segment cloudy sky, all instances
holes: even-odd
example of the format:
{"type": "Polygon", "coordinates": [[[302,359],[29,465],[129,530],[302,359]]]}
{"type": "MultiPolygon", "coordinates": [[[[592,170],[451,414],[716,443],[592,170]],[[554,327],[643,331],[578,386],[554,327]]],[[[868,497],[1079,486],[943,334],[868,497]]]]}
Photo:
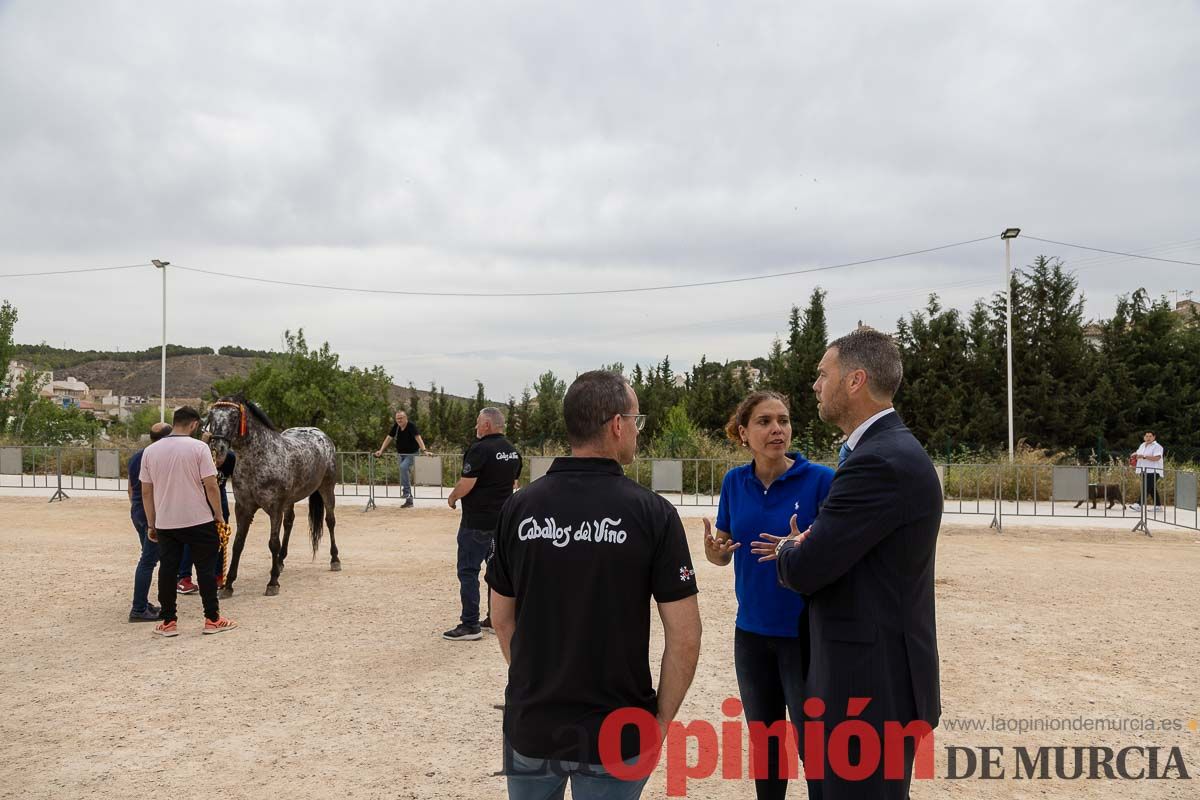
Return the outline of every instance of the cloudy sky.
{"type": "MultiPolygon", "coordinates": [[[[1043,238],[1200,262],[1200,8],[1193,2],[964,3],[958,0],[832,4],[620,2],[74,3],[0,2],[0,295],[19,307],[18,341],[97,349],[140,349],[159,342],[161,283],[152,266],[82,275],[13,278],[14,273],[128,265],[160,258],[185,267],[272,279],[379,290],[510,294],[640,287],[754,276],[871,258],[990,236],[1011,225],[1043,238]]],[[[828,289],[831,334],[863,321],[888,330],[932,291],[959,308],[1002,286],[1004,245],[993,240],[872,265],[713,287],[561,298],[417,297],[290,288],[182,271],[169,273],[169,339],[189,345],[278,347],[282,330],[303,327],[312,342],[329,341],[348,364],[384,366],[395,379],[470,394],[478,378],[501,400],[549,368],[563,375],[613,361],[650,363],[669,353],[675,366],[765,354],[793,303],[803,304],[815,285],[828,289]]],[[[1044,252],[1076,267],[1093,316],[1110,314],[1115,295],[1143,285],[1155,295],[1200,288],[1200,268],[1091,254],[1021,238],[1014,245],[1014,267],[1044,252]]]]}

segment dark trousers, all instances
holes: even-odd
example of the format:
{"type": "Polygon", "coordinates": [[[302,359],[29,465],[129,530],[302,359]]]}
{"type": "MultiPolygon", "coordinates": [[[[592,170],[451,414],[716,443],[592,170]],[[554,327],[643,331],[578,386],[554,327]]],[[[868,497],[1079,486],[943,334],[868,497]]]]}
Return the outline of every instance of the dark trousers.
{"type": "Polygon", "coordinates": [[[166,623],[177,619],[177,584],[170,576],[176,575],[181,558],[184,545],[189,545],[197,568],[197,577],[205,618],[216,621],[219,617],[216,577],[214,573],[213,562],[217,557],[219,541],[214,520],[199,525],[183,528],[157,530],[162,562],[160,569],[159,596],[162,613],[161,619],[166,623]]]}
{"type": "Polygon", "coordinates": [[[1154,472],[1145,472],[1143,475],[1142,497],[1141,502],[1145,505],[1155,506],[1159,505],[1157,491],[1158,474],[1154,472]]]}
{"type": "MultiPolygon", "coordinates": [[[[190,577],[194,566],[190,545],[183,545],[181,556],[177,574],[177,580],[181,580],[190,577]]],[[[214,576],[220,577],[222,564],[220,558],[213,559],[213,570],[214,576]]]]}
{"type": "MultiPolygon", "coordinates": [[[[185,578],[190,578],[193,567],[193,559],[191,553],[190,546],[184,545],[179,567],[177,575],[177,579],[181,580],[185,578]]],[[[229,514],[227,497],[224,488],[220,493],[223,518],[224,522],[228,523],[229,519],[229,514]]],[[[222,573],[222,562],[220,558],[214,560],[213,570],[215,576],[220,577],[222,573]]]]}
{"type": "MultiPolygon", "coordinates": [[[[458,533],[457,573],[460,582],[461,622],[468,626],[478,626],[480,622],[479,612],[480,608],[479,574],[482,565],[490,556],[493,546],[493,531],[476,529],[460,526],[458,533]]],[[[488,597],[488,615],[490,618],[490,591],[488,597]]]]}
{"type": "MultiPolygon", "coordinates": [[[[798,751],[797,758],[803,753],[803,710],[805,678],[804,645],[800,638],[764,636],[735,628],[734,654],[736,675],[747,723],[758,722],[768,726],[789,717],[796,727],[798,751]]],[[[778,800],[786,796],[788,780],[780,776],[779,740],[773,736],[768,742],[768,777],[754,780],[758,800],[778,800]]],[[[821,782],[809,781],[808,798],[821,798],[821,782]]],[[[753,770],[754,757],[750,763],[753,770]]]]}
{"type": "Polygon", "coordinates": [[[158,543],[149,540],[147,534],[147,524],[144,518],[133,517],[132,520],[140,542],[140,556],[136,567],[131,611],[137,613],[144,612],[147,608],[149,591],[155,568],[158,564],[160,559],[160,549],[158,543]]]}

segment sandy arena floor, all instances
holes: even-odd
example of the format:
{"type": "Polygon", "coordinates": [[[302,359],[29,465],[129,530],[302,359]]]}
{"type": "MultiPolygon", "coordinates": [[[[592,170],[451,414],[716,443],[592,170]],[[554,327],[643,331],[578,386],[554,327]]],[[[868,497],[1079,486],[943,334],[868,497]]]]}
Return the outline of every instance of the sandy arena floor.
{"type": "MultiPolygon", "coordinates": [[[[269,566],[265,518],[256,522],[246,548],[236,597],[222,604],[242,629],[215,637],[202,637],[199,598],[180,598],[182,635],[172,641],[152,638],[149,625],[125,622],[137,547],[123,501],[80,497],[50,506],[41,498],[0,498],[0,563],[7,614],[0,642],[0,797],[41,798],[245,797],[330,798],[503,798],[499,710],[506,673],[494,636],[468,643],[444,642],[439,634],[458,620],[454,549],[458,515],[448,510],[345,507],[338,528],[344,572],[329,573],[325,546],[315,564],[306,558],[301,521],[279,597],[263,597],[269,566]]],[[[943,527],[938,567],[944,720],[936,735],[937,779],[915,784],[914,798],[1198,797],[1200,789],[1200,734],[1186,727],[1200,717],[1200,546],[1195,535],[1158,528],[1153,540],[1123,532],[1010,526],[1001,537],[986,530],[985,523],[943,527]],[[1180,746],[1192,781],[1012,781],[1015,745],[1180,746]],[[1167,732],[1025,733],[950,730],[970,719],[1074,717],[1180,719],[1184,730],[1167,732]],[[1008,779],[994,781],[945,779],[945,746],[1004,746],[1008,779]]],[[[701,555],[699,519],[688,519],[706,628],[700,668],[680,717],[721,722],[720,701],[737,693],[732,664],[733,573],[709,565],[701,555]]],[[[689,784],[692,798],[753,798],[752,784],[715,777],[689,784]]],[[[664,796],[664,770],[660,766],[644,796],[664,796]]]]}

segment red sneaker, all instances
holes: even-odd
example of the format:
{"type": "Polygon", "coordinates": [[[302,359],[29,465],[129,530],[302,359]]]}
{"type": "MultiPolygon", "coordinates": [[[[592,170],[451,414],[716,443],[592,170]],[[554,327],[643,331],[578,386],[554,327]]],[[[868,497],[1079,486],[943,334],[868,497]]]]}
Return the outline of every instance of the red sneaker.
{"type": "Polygon", "coordinates": [[[197,585],[192,580],[190,576],[178,580],[177,593],[185,595],[196,594],[199,590],[197,585]]]}
{"type": "Polygon", "coordinates": [[[170,621],[160,623],[152,630],[155,635],[166,637],[173,637],[179,635],[175,619],[170,621]]]}
{"type": "Polygon", "coordinates": [[[202,634],[214,634],[230,630],[237,627],[237,623],[225,617],[220,617],[215,621],[206,619],[202,634]]]}

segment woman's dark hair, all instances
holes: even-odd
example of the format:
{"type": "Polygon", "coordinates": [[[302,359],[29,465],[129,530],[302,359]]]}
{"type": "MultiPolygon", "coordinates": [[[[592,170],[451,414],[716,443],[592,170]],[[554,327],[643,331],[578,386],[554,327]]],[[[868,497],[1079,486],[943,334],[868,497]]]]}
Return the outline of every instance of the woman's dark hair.
{"type": "Polygon", "coordinates": [[[738,427],[747,427],[754,410],[761,403],[768,400],[777,400],[783,403],[786,408],[790,405],[787,397],[779,392],[771,390],[759,390],[753,392],[741,401],[729,419],[725,427],[726,436],[736,444],[743,444],[738,427]]]}

